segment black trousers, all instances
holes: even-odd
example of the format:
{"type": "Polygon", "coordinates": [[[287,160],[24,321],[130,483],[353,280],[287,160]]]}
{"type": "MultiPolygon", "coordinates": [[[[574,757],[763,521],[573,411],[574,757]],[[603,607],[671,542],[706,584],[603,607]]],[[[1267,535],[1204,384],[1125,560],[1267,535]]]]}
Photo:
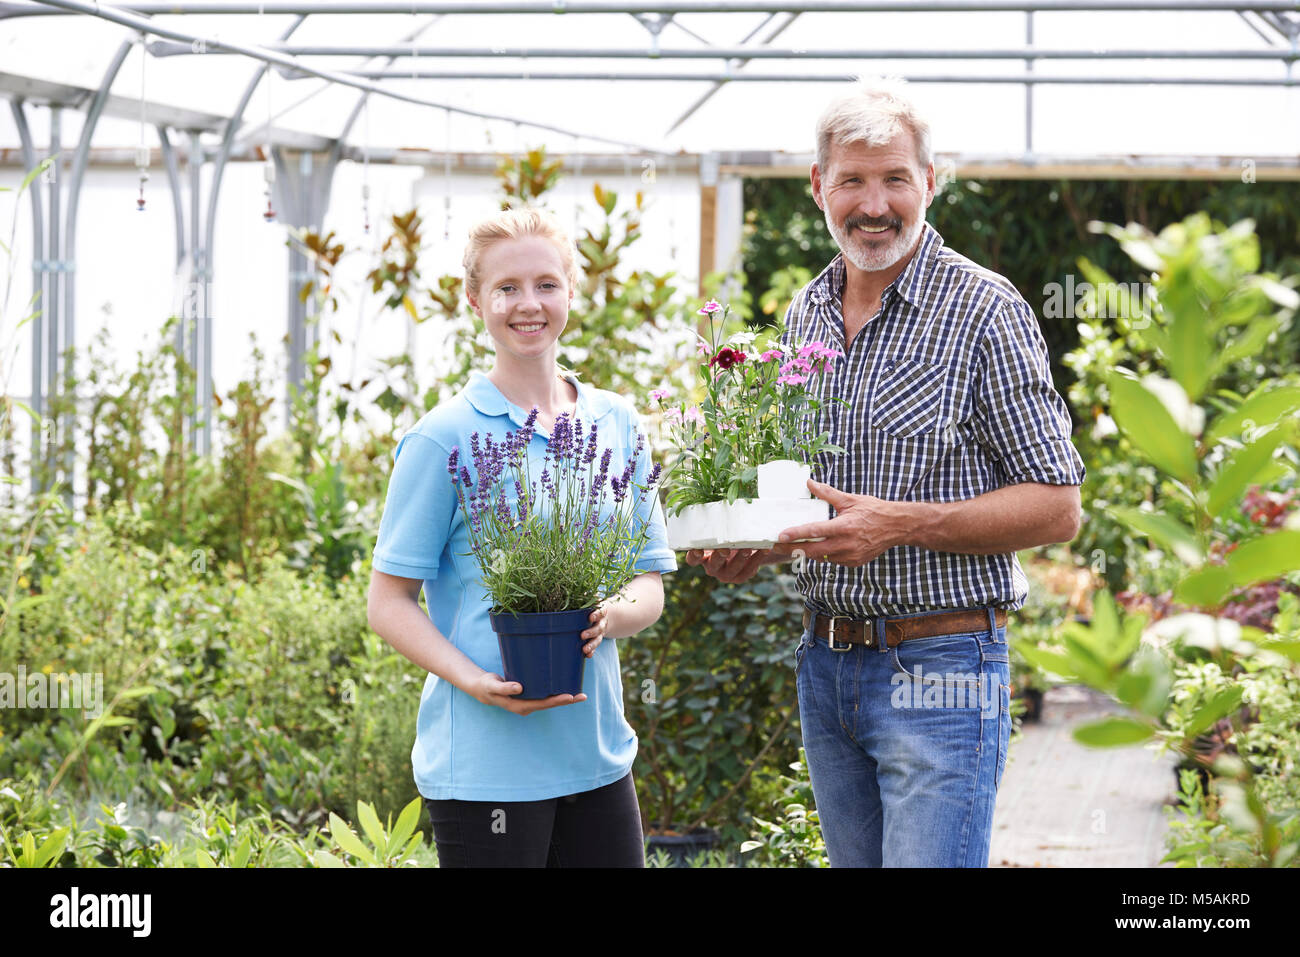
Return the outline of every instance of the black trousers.
{"type": "Polygon", "coordinates": [[[625,778],[600,788],[561,797],[529,802],[423,800],[430,818],[441,867],[644,867],[644,843],[640,814],[631,772],[625,778]]]}

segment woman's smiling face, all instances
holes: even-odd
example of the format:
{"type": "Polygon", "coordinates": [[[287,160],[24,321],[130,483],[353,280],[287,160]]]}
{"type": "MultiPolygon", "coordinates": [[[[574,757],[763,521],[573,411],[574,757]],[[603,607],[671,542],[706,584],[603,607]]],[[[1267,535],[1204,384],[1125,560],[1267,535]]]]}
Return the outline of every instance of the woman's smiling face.
{"type": "Polygon", "coordinates": [[[508,353],[522,359],[547,356],[553,360],[557,341],[566,325],[573,294],[560,253],[552,241],[542,236],[528,235],[495,242],[483,251],[479,263],[480,281],[478,295],[468,297],[472,308],[484,321],[487,330],[496,345],[498,355],[508,353]]]}

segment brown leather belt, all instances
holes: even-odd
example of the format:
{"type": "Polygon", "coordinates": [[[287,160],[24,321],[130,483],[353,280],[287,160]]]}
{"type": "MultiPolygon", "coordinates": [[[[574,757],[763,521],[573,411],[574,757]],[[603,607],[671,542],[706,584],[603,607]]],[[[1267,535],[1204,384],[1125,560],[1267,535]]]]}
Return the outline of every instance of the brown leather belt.
{"type": "MultiPolygon", "coordinates": [[[[885,620],[884,627],[887,647],[895,647],[902,641],[919,638],[984,631],[988,630],[988,614],[986,610],[976,609],[942,614],[910,618],[893,618],[885,620]]],[[[828,640],[833,650],[849,651],[837,646],[844,643],[872,648],[876,647],[874,621],[827,616],[817,612],[813,631],[814,636],[828,640]]],[[[997,627],[1004,627],[1007,619],[1006,610],[996,610],[995,620],[997,627]]],[[[814,613],[804,608],[803,625],[807,628],[814,613]]]]}

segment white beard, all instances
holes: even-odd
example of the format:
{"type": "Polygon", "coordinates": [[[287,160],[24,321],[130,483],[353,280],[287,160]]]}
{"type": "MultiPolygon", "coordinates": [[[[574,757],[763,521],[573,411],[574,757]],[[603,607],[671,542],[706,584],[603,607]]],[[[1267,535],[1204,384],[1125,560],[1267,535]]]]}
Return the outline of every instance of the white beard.
{"type": "Polygon", "coordinates": [[[873,247],[854,242],[854,237],[840,227],[833,221],[828,209],[823,209],[824,216],[828,229],[837,245],[848,260],[860,270],[871,272],[889,269],[910,252],[919,237],[923,227],[924,217],[919,215],[910,228],[904,225],[893,241],[882,247],[873,247]]]}

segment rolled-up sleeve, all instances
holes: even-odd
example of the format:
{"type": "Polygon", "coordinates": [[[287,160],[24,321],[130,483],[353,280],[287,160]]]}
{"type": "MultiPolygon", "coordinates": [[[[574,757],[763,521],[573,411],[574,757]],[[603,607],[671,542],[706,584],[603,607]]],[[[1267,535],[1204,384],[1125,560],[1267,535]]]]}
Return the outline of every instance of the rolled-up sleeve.
{"type": "Polygon", "coordinates": [[[437,441],[418,433],[408,432],[400,441],[394,453],[395,459],[372,561],[373,568],[390,575],[414,579],[436,579],[442,554],[448,540],[458,504],[447,467],[449,454],[437,441]]]}
{"type": "Polygon", "coordinates": [[[997,464],[1009,485],[1028,482],[1056,485],[1082,485],[1086,474],[1084,465],[1071,440],[1071,422],[1067,405],[1052,383],[1047,346],[1035,317],[1024,301],[1007,301],[995,312],[987,326],[976,359],[977,379],[972,423],[977,441],[997,464]]]}

